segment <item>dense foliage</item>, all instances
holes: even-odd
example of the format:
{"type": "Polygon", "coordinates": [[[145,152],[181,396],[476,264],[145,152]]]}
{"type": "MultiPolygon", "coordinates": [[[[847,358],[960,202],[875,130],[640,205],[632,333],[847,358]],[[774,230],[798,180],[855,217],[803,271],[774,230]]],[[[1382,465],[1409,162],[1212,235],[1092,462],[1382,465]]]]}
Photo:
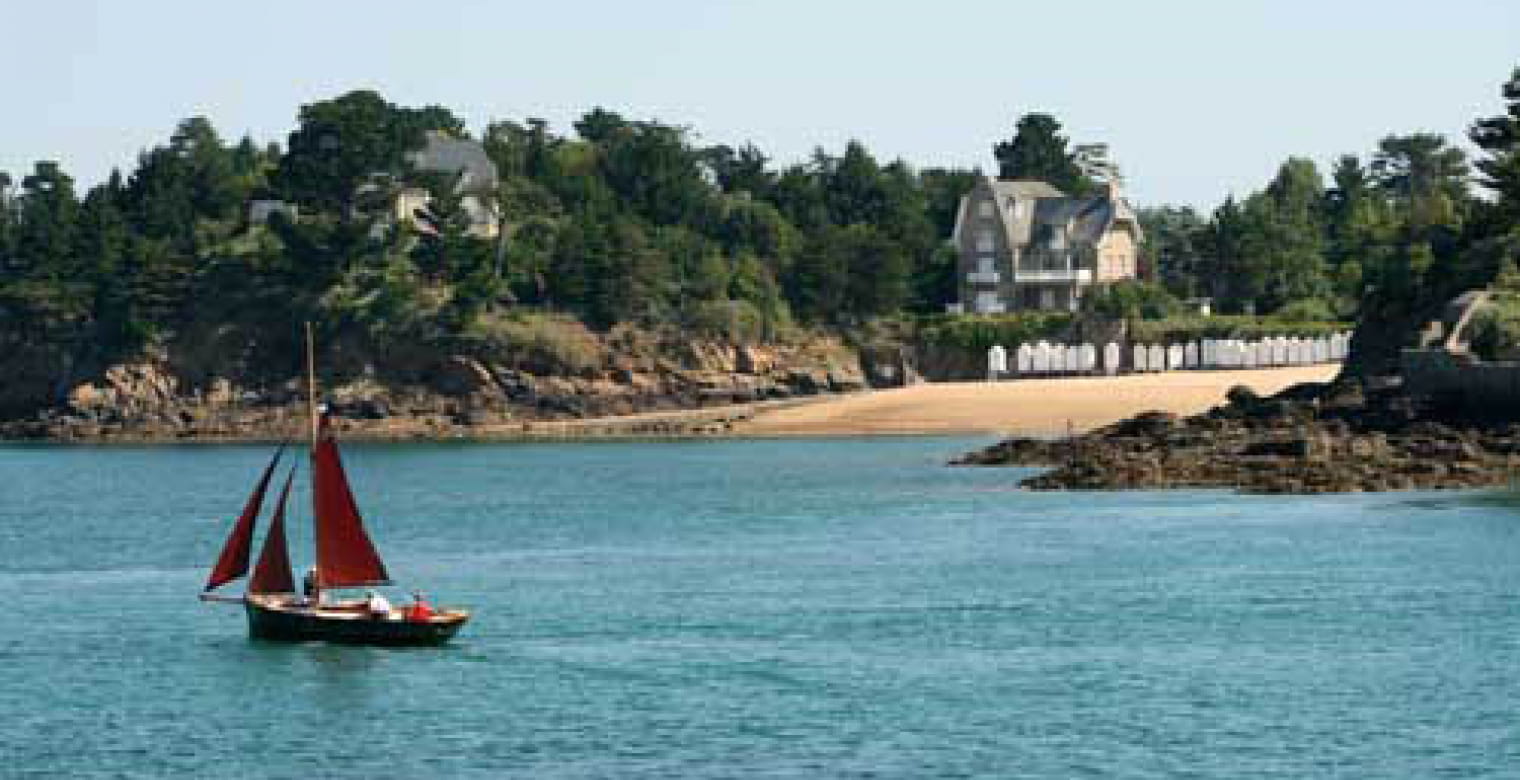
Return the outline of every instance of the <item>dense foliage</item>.
{"type": "MultiPolygon", "coordinates": [[[[252,348],[299,353],[282,342],[304,318],[384,343],[522,338],[547,350],[575,353],[576,338],[560,338],[562,319],[605,331],[620,323],[666,326],[748,340],[774,338],[796,326],[842,328],[903,313],[929,317],[926,333],[958,342],[1003,341],[1051,327],[1043,314],[1017,324],[932,317],[957,298],[954,253],[946,244],[960,199],[980,174],[974,170],[916,169],[902,161],[880,162],[859,142],[780,168],[755,146],[703,145],[685,128],[594,109],[574,124],[574,135],[557,135],[540,119],[491,123],[478,138],[501,174],[488,195],[501,216],[500,239],[480,236],[451,178],[414,170],[408,159],[432,130],[467,138],[464,122],[443,107],[398,107],[374,92],[358,91],[303,107],[284,146],[224,141],[206,118],[184,119],[164,143],[141,153],[134,168],[81,192],[60,164],[44,161],[18,180],[0,172],[0,341],[68,344],[76,356],[104,358],[195,335],[239,360],[252,348]],[[419,186],[432,196],[421,230],[395,222],[396,195],[419,186]],[[279,200],[294,207],[253,221],[250,203],[279,200]]],[[[1261,192],[1223,204],[1206,218],[1190,209],[1163,207],[1142,212],[1148,281],[1093,294],[1092,310],[1126,318],[1175,316],[1178,297],[1212,296],[1216,311],[1274,313],[1295,319],[1399,313],[1453,291],[1485,283],[1520,253],[1520,73],[1519,69],[1502,90],[1507,113],[1475,123],[1470,135],[1481,156],[1471,164],[1491,198],[1475,196],[1467,158],[1443,138],[1427,134],[1389,136],[1369,158],[1342,157],[1327,182],[1311,161],[1290,158],[1261,192]]],[[[1054,117],[1030,113],[994,151],[1003,175],[1047,180],[1073,193],[1093,190],[1081,150],[1070,150],[1054,117]]]]}
{"type": "Polygon", "coordinates": [[[1493,279],[1504,263],[1520,254],[1520,73],[1518,68],[1502,89],[1506,113],[1476,122],[1468,136],[1481,152],[1470,164],[1464,152],[1441,136],[1425,133],[1386,136],[1369,156],[1344,155],[1334,162],[1328,183],[1310,160],[1288,159],[1263,190],[1238,201],[1230,197],[1207,218],[1188,208],[1154,208],[1141,211],[1146,257],[1155,277],[1177,296],[1212,296],[1217,311],[1281,313],[1297,318],[1330,315],[1395,319],[1493,279]],[[1481,174],[1474,183],[1471,167],[1481,174]]]}
{"type": "Polygon", "coordinates": [[[945,248],[959,199],[979,174],[968,170],[914,170],[902,161],[881,163],[859,142],[778,170],[755,146],[698,145],[686,129],[594,109],[574,125],[574,136],[557,136],[540,120],[492,123],[478,139],[501,174],[492,198],[502,218],[500,240],[475,230],[451,178],[416,170],[408,159],[433,130],[467,138],[464,123],[443,107],[397,107],[373,92],[360,91],[303,107],[284,148],[223,141],[206,118],[184,120],[165,144],[142,153],[133,172],[114,175],[82,195],[58,163],[42,162],[18,182],[0,178],[0,328],[22,337],[87,345],[112,355],[204,330],[238,330],[256,342],[261,331],[309,318],[384,341],[512,333],[507,320],[529,321],[535,312],[562,312],[600,330],[621,323],[664,325],[746,339],[767,339],[797,324],[840,328],[883,315],[941,310],[954,297],[953,256],[945,248]],[[423,230],[403,228],[391,215],[398,192],[421,186],[432,195],[423,230]],[[253,201],[282,201],[296,207],[254,222],[248,216],[253,201]]]}

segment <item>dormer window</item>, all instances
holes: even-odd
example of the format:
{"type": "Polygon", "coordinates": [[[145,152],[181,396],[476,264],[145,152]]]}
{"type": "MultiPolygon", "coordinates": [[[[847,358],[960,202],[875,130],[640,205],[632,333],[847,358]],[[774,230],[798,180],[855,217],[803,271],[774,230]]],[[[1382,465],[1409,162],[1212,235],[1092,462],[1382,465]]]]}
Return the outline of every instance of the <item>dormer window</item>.
{"type": "Polygon", "coordinates": [[[994,251],[994,241],[992,231],[986,229],[977,231],[975,241],[976,251],[980,253],[990,253],[994,251]]]}

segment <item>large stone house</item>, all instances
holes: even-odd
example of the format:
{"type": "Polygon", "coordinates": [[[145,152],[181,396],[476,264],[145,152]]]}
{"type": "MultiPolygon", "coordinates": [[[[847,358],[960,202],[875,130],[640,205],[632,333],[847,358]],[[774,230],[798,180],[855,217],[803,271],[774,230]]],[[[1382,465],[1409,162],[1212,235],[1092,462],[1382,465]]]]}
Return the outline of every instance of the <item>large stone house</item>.
{"type": "Polygon", "coordinates": [[[958,252],[957,279],[961,302],[950,307],[953,312],[990,313],[1035,309],[1076,310],[1085,290],[1096,284],[1136,278],[1138,269],[1138,249],[1141,233],[1136,214],[1112,182],[1105,193],[1090,197],[1070,197],[1045,182],[1024,180],[997,180],[984,176],[960,202],[952,240],[958,252]]]}

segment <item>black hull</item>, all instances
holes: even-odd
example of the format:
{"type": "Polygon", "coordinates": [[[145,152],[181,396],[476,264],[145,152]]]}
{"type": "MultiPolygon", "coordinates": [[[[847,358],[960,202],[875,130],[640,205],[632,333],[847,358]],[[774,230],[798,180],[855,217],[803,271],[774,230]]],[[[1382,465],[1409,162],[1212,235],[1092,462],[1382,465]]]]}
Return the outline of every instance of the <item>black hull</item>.
{"type": "Polygon", "coordinates": [[[342,610],[313,611],[297,605],[278,603],[260,603],[252,599],[245,601],[250,636],[255,639],[294,642],[321,641],[346,644],[392,646],[420,646],[441,645],[453,637],[469,618],[467,614],[458,612],[446,613],[426,622],[376,618],[358,611],[342,610]]]}

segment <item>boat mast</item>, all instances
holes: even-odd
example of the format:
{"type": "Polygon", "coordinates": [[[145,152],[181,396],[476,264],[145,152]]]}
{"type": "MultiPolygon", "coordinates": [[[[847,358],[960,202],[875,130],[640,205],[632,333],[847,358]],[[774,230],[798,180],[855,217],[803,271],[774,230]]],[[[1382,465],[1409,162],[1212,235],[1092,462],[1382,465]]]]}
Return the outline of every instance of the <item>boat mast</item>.
{"type": "Polygon", "coordinates": [[[317,413],[316,381],[314,363],[314,342],[312,325],[308,320],[305,324],[306,346],[306,359],[308,390],[308,406],[311,442],[313,454],[318,441],[319,429],[319,421],[317,413]]]}
{"type": "MultiPolygon", "coordinates": [[[[305,324],[307,381],[308,387],[308,411],[311,437],[310,456],[312,460],[312,472],[315,476],[315,463],[319,434],[319,424],[316,380],[315,373],[313,325],[308,320],[305,324]]],[[[312,608],[316,608],[320,603],[321,597],[322,578],[320,569],[315,563],[313,567],[312,600],[312,608]]],[[[315,485],[313,485],[313,525],[317,523],[315,495],[315,485]]]]}

